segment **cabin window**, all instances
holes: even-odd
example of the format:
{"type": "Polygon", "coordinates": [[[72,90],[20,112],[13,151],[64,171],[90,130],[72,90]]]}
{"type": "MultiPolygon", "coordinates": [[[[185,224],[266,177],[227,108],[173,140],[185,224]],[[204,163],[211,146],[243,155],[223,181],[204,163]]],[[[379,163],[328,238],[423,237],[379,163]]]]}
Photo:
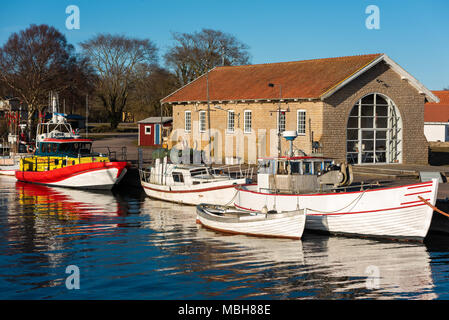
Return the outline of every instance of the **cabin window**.
{"type": "Polygon", "coordinates": [[[312,172],[312,167],[310,162],[303,162],[303,173],[306,174],[311,174],[312,172]]]}
{"type": "Polygon", "coordinates": [[[145,133],[146,135],[150,135],[151,133],[151,126],[145,126],[145,133]]]}
{"type": "Polygon", "coordinates": [[[314,162],[313,165],[314,170],[313,172],[314,174],[318,174],[322,169],[322,162],[314,162]]]}
{"type": "Polygon", "coordinates": [[[252,111],[250,110],[245,110],[244,113],[244,133],[251,133],[252,131],[252,111]]]}
{"type": "Polygon", "coordinates": [[[206,175],[208,174],[207,170],[203,169],[196,169],[198,170],[194,170],[190,171],[190,175],[193,177],[194,176],[202,175],[206,175]]]}
{"type": "Polygon", "coordinates": [[[199,114],[199,131],[201,132],[205,132],[206,130],[206,111],[200,111],[199,114]]]}
{"type": "Polygon", "coordinates": [[[191,130],[191,111],[185,111],[185,130],[186,132],[190,132],[191,130]]]}
{"type": "Polygon", "coordinates": [[[173,172],[172,174],[174,182],[184,182],[183,175],[182,173],[178,172],[173,172]]]}
{"type": "Polygon", "coordinates": [[[52,153],[56,153],[57,151],[57,143],[56,145],[55,143],[51,145],[51,151],[52,153]]]}
{"type": "Polygon", "coordinates": [[[71,144],[67,143],[64,143],[60,145],[60,150],[62,153],[66,153],[71,151],[71,144]]]}
{"type": "Polygon", "coordinates": [[[91,148],[91,144],[89,143],[82,143],[81,142],[80,147],[79,153],[82,154],[90,154],[91,148]]]}
{"type": "Polygon", "coordinates": [[[294,174],[299,174],[300,172],[300,162],[294,161],[290,161],[291,169],[291,173],[294,174]]]}
{"type": "Polygon", "coordinates": [[[298,110],[297,113],[297,134],[300,135],[305,135],[306,133],[306,111],[304,110],[298,110]]]}

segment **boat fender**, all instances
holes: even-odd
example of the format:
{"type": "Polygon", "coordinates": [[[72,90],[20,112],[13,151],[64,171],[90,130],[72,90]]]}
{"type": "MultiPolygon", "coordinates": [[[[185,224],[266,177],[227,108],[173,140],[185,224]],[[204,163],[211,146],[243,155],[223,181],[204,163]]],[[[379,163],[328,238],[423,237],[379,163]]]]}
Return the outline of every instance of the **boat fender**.
{"type": "Polygon", "coordinates": [[[271,214],[276,214],[279,213],[275,210],[270,210],[266,213],[271,214]]]}

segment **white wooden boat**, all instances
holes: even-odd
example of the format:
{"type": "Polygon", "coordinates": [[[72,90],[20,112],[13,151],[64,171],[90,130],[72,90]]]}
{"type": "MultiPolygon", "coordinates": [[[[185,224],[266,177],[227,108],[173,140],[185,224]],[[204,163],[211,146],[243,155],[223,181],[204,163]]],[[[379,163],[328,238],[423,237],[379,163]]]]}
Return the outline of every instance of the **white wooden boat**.
{"type": "Polygon", "coordinates": [[[230,173],[226,173],[223,169],[215,168],[212,169],[206,166],[180,165],[179,164],[167,163],[167,157],[164,160],[156,159],[155,164],[151,167],[145,170],[139,170],[140,176],[141,184],[146,194],[150,197],[162,200],[179,203],[193,205],[197,205],[201,203],[207,203],[221,205],[225,205],[232,202],[237,193],[235,186],[243,186],[250,182],[250,171],[242,172],[235,176],[230,173]]]}
{"type": "Polygon", "coordinates": [[[11,157],[6,157],[4,158],[0,158],[0,175],[4,175],[15,176],[15,171],[19,169],[20,163],[20,158],[16,159],[11,157]]]}
{"type": "Polygon", "coordinates": [[[374,185],[363,186],[353,184],[349,174],[345,176],[348,170],[327,171],[332,164],[326,159],[311,157],[291,157],[266,160],[259,166],[258,181],[257,185],[239,187],[239,192],[233,204],[238,208],[251,211],[259,211],[264,206],[272,210],[290,211],[296,208],[307,209],[306,229],[338,234],[399,239],[408,239],[422,241],[428,233],[434,210],[417,197],[421,196],[431,204],[435,205],[438,188],[438,180],[405,185],[385,187],[374,185]],[[333,179],[328,179],[330,175],[338,178],[333,185],[327,183],[333,179]],[[280,168],[287,169],[287,174],[278,173],[280,168]]]}
{"type": "Polygon", "coordinates": [[[305,215],[304,210],[297,210],[285,212],[268,211],[250,212],[227,206],[220,206],[204,204],[197,205],[197,222],[207,228],[227,233],[242,234],[253,236],[300,239],[303,233],[305,222],[305,215]]]}

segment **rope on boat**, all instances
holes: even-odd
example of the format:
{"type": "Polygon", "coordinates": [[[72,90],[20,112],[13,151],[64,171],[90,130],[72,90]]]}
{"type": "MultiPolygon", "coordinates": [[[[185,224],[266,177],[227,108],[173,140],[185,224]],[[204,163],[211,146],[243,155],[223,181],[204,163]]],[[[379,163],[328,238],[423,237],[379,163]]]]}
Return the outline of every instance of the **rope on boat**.
{"type": "Polygon", "coordinates": [[[306,208],[308,212],[309,210],[311,211],[318,212],[326,214],[337,213],[342,210],[345,209],[351,205],[355,202],[360,200],[367,190],[364,190],[359,196],[353,200],[347,205],[344,207],[334,211],[329,211],[317,210],[309,208],[306,208]]]}
{"type": "Polygon", "coordinates": [[[418,198],[435,211],[439,213],[448,217],[449,217],[449,214],[442,211],[436,207],[431,204],[426,200],[423,197],[419,196],[418,197],[418,198]]]}
{"type": "Polygon", "coordinates": [[[233,197],[229,202],[224,205],[225,206],[229,206],[235,199],[239,192],[239,190],[237,186],[236,191],[233,197]]]}

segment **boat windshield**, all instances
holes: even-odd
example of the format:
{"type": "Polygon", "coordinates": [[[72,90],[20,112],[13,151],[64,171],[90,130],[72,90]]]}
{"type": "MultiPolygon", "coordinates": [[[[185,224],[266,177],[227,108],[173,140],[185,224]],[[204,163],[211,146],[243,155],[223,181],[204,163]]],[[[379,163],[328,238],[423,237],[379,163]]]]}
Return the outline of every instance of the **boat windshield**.
{"type": "Polygon", "coordinates": [[[306,174],[320,174],[318,173],[328,170],[326,169],[334,163],[331,159],[314,158],[294,159],[289,159],[283,158],[281,159],[259,159],[258,173],[263,174],[306,174]]]}
{"type": "Polygon", "coordinates": [[[39,152],[37,152],[41,155],[68,156],[91,155],[91,151],[92,143],[90,142],[78,142],[62,143],[48,142],[40,143],[39,152]]]}
{"type": "Polygon", "coordinates": [[[206,168],[202,168],[200,169],[196,169],[190,170],[190,174],[192,177],[197,176],[202,176],[209,175],[209,174],[206,168]]]}

